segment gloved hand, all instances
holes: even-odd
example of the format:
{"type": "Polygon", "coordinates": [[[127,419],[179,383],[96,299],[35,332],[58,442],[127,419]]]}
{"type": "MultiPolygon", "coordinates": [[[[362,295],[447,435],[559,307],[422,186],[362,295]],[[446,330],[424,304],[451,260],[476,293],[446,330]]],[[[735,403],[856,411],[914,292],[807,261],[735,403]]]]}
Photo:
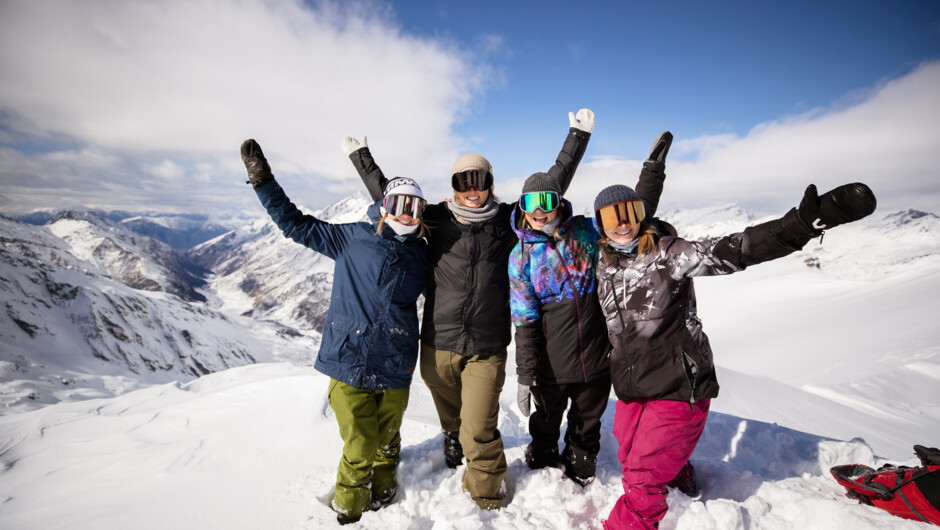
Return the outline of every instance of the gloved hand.
{"type": "Polygon", "coordinates": [[[521,384],[519,384],[517,390],[517,404],[521,413],[527,417],[531,414],[531,408],[530,403],[531,391],[529,386],[521,384]]]}
{"type": "Polygon", "coordinates": [[[820,197],[814,184],[808,186],[798,208],[798,214],[805,227],[819,234],[838,225],[855,221],[873,213],[876,207],[876,199],[871,189],[863,183],[853,183],[840,186],[824,194],[820,197]]]}
{"type": "Polygon", "coordinates": [[[348,156],[354,152],[359,149],[367,147],[367,139],[364,135],[361,142],[355,138],[346,136],[341,142],[341,146],[344,152],[348,156]]]}
{"type": "Polygon", "coordinates": [[[586,108],[578,110],[577,115],[569,111],[569,117],[570,127],[576,128],[588,133],[592,133],[595,123],[595,114],[589,109],[586,108]]]}
{"type": "Polygon", "coordinates": [[[251,184],[253,188],[257,188],[274,179],[269,165],[263,154],[259,144],[253,139],[247,139],[241,145],[241,158],[246,167],[248,173],[249,179],[246,183],[251,184]]]}
{"type": "Polygon", "coordinates": [[[652,145],[648,158],[648,160],[662,162],[664,163],[670,147],[673,140],[673,136],[669,130],[660,133],[660,134],[652,145]]]}

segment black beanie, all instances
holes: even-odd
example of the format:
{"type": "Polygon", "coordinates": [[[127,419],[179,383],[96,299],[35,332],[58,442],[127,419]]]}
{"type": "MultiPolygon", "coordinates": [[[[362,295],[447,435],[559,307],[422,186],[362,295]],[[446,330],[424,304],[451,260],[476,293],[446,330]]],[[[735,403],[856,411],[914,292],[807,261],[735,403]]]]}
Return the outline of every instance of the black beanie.
{"type": "Polygon", "coordinates": [[[547,173],[542,172],[531,175],[525,182],[522,190],[522,194],[534,192],[541,192],[552,191],[561,195],[561,192],[559,184],[556,179],[547,173]]]}
{"type": "Polygon", "coordinates": [[[602,190],[595,199],[594,208],[595,212],[603,207],[623,202],[629,201],[640,200],[640,198],[634,190],[627,186],[618,184],[610,186],[602,190]]]}

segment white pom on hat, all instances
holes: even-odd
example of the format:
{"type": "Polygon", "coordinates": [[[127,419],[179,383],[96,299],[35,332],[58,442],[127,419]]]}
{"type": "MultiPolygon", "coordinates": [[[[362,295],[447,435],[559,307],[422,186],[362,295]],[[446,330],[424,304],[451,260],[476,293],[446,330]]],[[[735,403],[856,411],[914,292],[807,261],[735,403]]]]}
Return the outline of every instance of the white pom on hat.
{"type": "Polygon", "coordinates": [[[384,190],[384,196],[393,195],[409,195],[424,198],[423,194],[417,182],[412,179],[404,177],[396,177],[388,182],[384,190]]]}

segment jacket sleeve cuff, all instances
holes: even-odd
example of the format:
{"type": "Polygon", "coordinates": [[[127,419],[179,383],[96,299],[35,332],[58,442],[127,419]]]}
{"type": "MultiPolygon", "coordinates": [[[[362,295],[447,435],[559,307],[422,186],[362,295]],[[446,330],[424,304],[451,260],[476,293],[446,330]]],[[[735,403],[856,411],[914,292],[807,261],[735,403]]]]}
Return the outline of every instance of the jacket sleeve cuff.
{"type": "Polygon", "coordinates": [[[569,134],[579,137],[584,138],[590,138],[592,133],[584,131],[576,127],[570,127],[569,134]]]}

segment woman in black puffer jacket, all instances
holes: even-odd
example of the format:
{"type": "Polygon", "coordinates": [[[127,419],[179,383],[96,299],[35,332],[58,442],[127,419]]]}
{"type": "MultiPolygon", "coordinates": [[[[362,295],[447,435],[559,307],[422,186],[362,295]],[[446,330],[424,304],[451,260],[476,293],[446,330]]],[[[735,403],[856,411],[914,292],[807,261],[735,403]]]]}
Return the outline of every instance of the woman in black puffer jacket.
{"type": "MultiPolygon", "coordinates": [[[[467,457],[467,468],[463,477],[463,487],[482,509],[498,509],[505,498],[502,485],[507,466],[501,437],[497,427],[500,394],[504,383],[507,348],[511,340],[509,298],[508,257],[518,238],[510,227],[510,218],[516,203],[502,203],[494,196],[492,168],[488,160],[477,154],[465,154],[458,158],[450,172],[454,198],[427,206],[423,217],[431,229],[429,239],[429,270],[421,334],[420,364],[422,377],[431,392],[444,435],[444,455],[448,466],[457,467],[467,457]]],[[[569,113],[570,129],[556,162],[547,172],[566,191],[584,153],[594,125],[594,114],[588,109],[581,109],[577,114],[569,113]]],[[[386,181],[365,143],[347,137],[342,144],[374,199],[379,197],[386,181]]]]}

